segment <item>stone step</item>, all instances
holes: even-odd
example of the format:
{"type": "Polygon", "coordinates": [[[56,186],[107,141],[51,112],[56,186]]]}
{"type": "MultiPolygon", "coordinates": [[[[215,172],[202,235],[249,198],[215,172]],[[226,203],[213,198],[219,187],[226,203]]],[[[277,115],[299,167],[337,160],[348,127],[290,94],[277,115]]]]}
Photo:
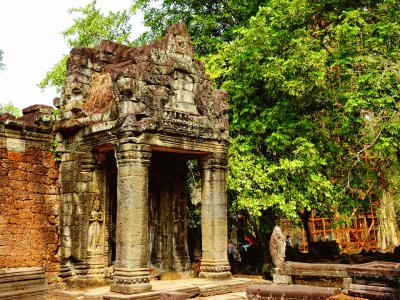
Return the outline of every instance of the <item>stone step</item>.
{"type": "Polygon", "coordinates": [[[44,269],[37,267],[30,268],[9,268],[0,270],[0,299],[15,300],[42,300],[47,299],[48,289],[44,269]]]}
{"type": "Polygon", "coordinates": [[[157,280],[151,281],[153,291],[139,294],[126,295],[117,293],[110,292],[109,286],[99,288],[95,288],[85,291],[55,290],[51,292],[51,300],[112,300],[127,299],[132,300],[136,299],[147,300],[157,300],[161,298],[162,294],[175,293],[180,293],[188,295],[189,298],[210,299],[221,300],[246,299],[245,292],[248,285],[260,281],[246,278],[236,278],[229,280],[217,281],[202,279],[195,279],[180,280],[157,280]]]}
{"type": "Polygon", "coordinates": [[[305,299],[312,300],[317,300],[326,299],[330,297],[335,295],[340,294],[340,290],[335,288],[326,287],[322,287],[299,285],[286,285],[282,284],[278,285],[274,284],[269,285],[261,284],[253,284],[248,287],[246,294],[249,300],[263,300],[261,299],[270,300],[282,300],[286,299],[295,300],[301,300],[305,299]]]}
{"type": "Polygon", "coordinates": [[[375,299],[396,300],[400,300],[400,291],[398,288],[386,287],[371,285],[364,285],[352,284],[348,292],[349,295],[357,297],[361,297],[369,299],[375,299]]]}

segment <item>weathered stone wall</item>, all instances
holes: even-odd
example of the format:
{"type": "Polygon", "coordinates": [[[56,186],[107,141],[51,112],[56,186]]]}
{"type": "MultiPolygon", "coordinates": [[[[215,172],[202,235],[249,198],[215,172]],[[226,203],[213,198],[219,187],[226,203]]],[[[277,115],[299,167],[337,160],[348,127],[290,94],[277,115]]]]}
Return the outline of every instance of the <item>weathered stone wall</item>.
{"type": "MultiPolygon", "coordinates": [[[[30,123],[26,119],[30,112],[26,110],[27,114],[19,120],[6,120],[0,123],[0,268],[31,267],[44,267],[49,276],[58,271],[59,267],[59,259],[57,255],[58,247],[58,213],[60,200],[58,180],[58,170],[55,158],[49,150],[54,135],[43,127],[36,126],[35,121],[39,120],[39,115],[35,114],[30,123]]],[[[41,109],[37,108],[36,113],[41,109]]]]}

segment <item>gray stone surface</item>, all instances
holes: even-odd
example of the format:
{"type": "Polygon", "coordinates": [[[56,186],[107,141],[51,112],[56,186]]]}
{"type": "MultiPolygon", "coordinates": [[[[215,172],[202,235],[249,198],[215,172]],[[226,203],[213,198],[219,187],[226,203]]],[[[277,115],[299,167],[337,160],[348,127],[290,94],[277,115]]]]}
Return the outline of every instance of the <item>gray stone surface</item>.
{"type": "Polygon", "coordinates": [[[151,280],[152,291],[140,294],[130,294],[112,293],[109,286],[97,288],[87,289],[84,291],[78,291],[58,290],[52,291],[50,300],[62,300],[66,299],[70,300],[79,299],[85,300],[92,299],[116,300],[123,299],[139,299],[156,300],[160,299],[161,295],[167,293],[181,293],[189,295],[190,299],[211,299],[215,300],[236,299],[246,299],[245,292],[248,286],[257,282],[262,282],[266,284],[270,284],[270,282],[263,280],[256,280],[245,278],[234,278],[229,280],[219,281],[208,279],[191,278],[182,280],[151,280]]]}
{"type": "Polygon", "coordinates": [[[8,268],[0,270],[0,299],[17,300],[17,299],[24,300],[32,299],[35,300],[43,300],[47,299],[48,291],[47,283],[44,269],[39,267],[32,267],[30,268],[8,268]]]}
{"type": "Polygon", "coordinates": [[[343,280],[342,290],[347,291],[351,283],[351,279],[347,272],[347,268],[351,265],[341,264],[315,263],[307,263],[287,261],[282,268],[276,269],[273,275],[273,279],[274,283],[282,283],[289,284],[294,281],[295,276],[317,277],[322,278],[339,278],[343,280]],[[289,281],[289,277],[293,279],[290,280],[289,281]]]}
{"type": "Polygon", "coordinates": [[[277,285],[253,284],[248,287],[246,293],[248,300],[258,300],[262,299],[275,300],[284,300],[282,299],[299,300],[308,299],[313,300],[326,299],[332,296],[340,294],[339,290],[335,288],[321,287],[298,285],[277,285]]]}
{"type": "Polygon", "coordinates": [[[270,251],[272,261],[274,265],[277,270],[282,269],[283,269],[285,265],[286,245],[285,238],[279,226],[275,226],[272,233],[270,241],[269,249],[270,251]]]}
{"type": "Polygon", "coordinates": [[[202,241],[202,254],[200,277],[226,279],[231,277],[227,256],[226,161],[228,141],[227,92],[214,89],[202,63],[194,59],[193,47],[184,24],[171,26],[164,38],[142,47],[134,48],[104,40],[95,48],[74,48],[67,63],[67,76],[60,101],[56,101],[62,112],[57,118],[54,128],[57,134],[57,150],[61,158],[60,172],[62,204],[60,210],[60,241],[61,275],[72,286],[83,283],[96,285],[112,279],[111,291],[120,294],[144,293],[151,290],[149,269],[160,277],[176,276],[186,277],[190,269],[186,217],[187,197],[186,192],[187,161],[192,160],[201,161],[202,241]]]}
{"type": "Polygon", "coordinates": [[[352,296],[368,298],[369,299],[390,299],[396,300],[400,299],[400,263],[392,262],[377,262],[372,262],[349,267],[347,271],[352,280],[352,284],[350,285],[348,293],[352,296]]]}
{"type": "Polygon", "coordinates": [[[207,159],[202,161],[202,168],[203,194],[201,211],[202,233],[202,259],[199,276],[223,279],[231,276],[229,264],[227,256],[227,225],[226,180],[225,176],[226,170],[226,158],[219,156],[212,156],[207,159]]]}

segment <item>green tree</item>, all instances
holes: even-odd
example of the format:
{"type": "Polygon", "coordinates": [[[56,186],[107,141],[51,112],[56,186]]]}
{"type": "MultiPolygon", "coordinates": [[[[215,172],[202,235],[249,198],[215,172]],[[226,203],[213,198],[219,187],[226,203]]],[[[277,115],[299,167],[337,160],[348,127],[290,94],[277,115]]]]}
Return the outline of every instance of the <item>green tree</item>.
{"type": "MultiPolygon", "coordinates": [[[[142,10],[144,17],[144,25],[150,29],[134,42],[138,45],[146,43],[155,38],[159,38],[165,34],[165,29],[173,23],[185,22],[193,42],[197,58],[204,59],[207,64],[208,58],[203,58],[209,54],[217,54],[219,47],[222,43],[231,43],[237,35],[237,29],[248,26],[251,18],[257,14],[260,5],[266,5],[270,0],[257,1],[253,0],[230,0],[214,1],[206,0],[196,1],[180,0],[176,1],[168,0],[161,1],[145,0],[135,0],[132,7],[132,11],[142,10]]],[[[261,250],[267,248],[266,241],[268,236],[272,230],[275,219],[275,214],[273,210],[269,209],[264,210],[255,215],[246,210],[235,201],[236,197],[235,191],[231,189],[229,192],[229,221],[239,227],[243,234],[250,236],[260,245],[260,256],[263,257],[266,252],[261,250]],[[249,220],[248,227],[242,228],[238,221],[238,214],[244,215],[249,220]],[[252,233],[257,233],[253,237],[252,233]]],[[[215,77],[213,78],[221,82],[222,77],[215,77]]]]}
{"type": "MultiPolygon", "coordinates": [[[[393,189],[392,193],[399,195],[394,183],[399,174],[398,168],[399,108],[399,68],[400,2],[395,0],[351,1],[338,0],[316,1],[303,0],[237,1],[230,0],[193,2],[185,0],[171,1],[134,0],[129,12],[113,14],[115,21],[104,27],[107,19],[95,7],[95,1],[85,8],[73,11],[81,16],[70,29],[63,32],[70,46],[92,46],[105,38],[129,44],[128,36],[124,35],[125,23],[116,20],[126,20],[138,10],[144,11],[145,25],[151,29],[134,42],[139,44],[162,35],[166,27],[175,22],[186,22],[198,55],[205,62],[216,85],[230,92],[230,109],[231,138],[228,182],[231,214],[243,209],[252,221],[255,231],[262,228],[263,221],[284,216],[292,220],[303,219],[305,226],[311,209],[330,214],[339,211],[344,214],[378,199],[383,192],[393,189]],[[112,33],[107,37],[103,32],[112,33]]],[[[65,76],[65,63],[61,63],[54,74],[48,73],[48,81],[42,81],[42,87],[49,85],[61,86],[65,76]]]]}
{"type": "MultiPolygon", "coordinates": [[[[215,52],[219,43],[232,41],[235,35],[235,29],[248,24],[250,17],[256,14],[259,6],[266,1],[244,0],[203,1],[197,2],[185,0],[174,1],[168,0],[162,2],[151,0],[134,0],[130,8],[119,12],[110,12],[105,17],[96,6],[95,0],[85,7],[69,9],[69,13],[77,15],[72,26],[62,32],[68,47],[91,47],[99,43],[101,39],[106,39],[129,45],[140,45],[163,36],[167,27],[178,22],[185,22],[193,39],[196,51],[200,55],[215,52]],[[129,37],[131,29],[129,21],[140,9],[144,14],[145,25],[150,29],[133,42],[129,37]]],[[[39,85],[42,88],[53,86],[60,90],[65,79],[66,69],[66,61],[70,55],[64,55],[59,62],[46,75],[39,85]]]]}
{"type": "Polygon", "coordinates": [[[203,60],[208,63],[210,74],[230,93],[231,107],[231,135],[229,188],[236,193],[238,206],[247,208],[255,214],[271,206],[282,215],[292,219],[302,217],[306,220],[311,209],[329,213],[337,210],[346,213],[380,195],[385,188],[390,166],[397,162],[399,130],[399,46],[400,28],[399,1],[342,1],[272,0],[269,4],[259,9],[257,16],[251,18],[249,26],[238,29],[234,42],[222,44],[217,55],[210,55],[203,60]]]}
{"type": "MultiPolygon", "coordinates": [[[[132,15],[129,9],[117,12],[110,12],[106,15],[102,14],[100,9],[96,8],[96,0],[93,1],[84,7],[69,9],[68,13],[78,15],[74,19],[74,24],[66,30],[62,32],[66,43],[70,48],[77,47],[92,47],[96,45],[103,39],[110,40],[130,45],[129,37],[131,30],[131,26],[129,22],[132,15]]],[[[42,89],[53,86],[60,91],[65,79],[66,73],[66,63],[69,55],[64,55],[61,59],[46,75],[39,85],[42,89]]]]}
{"type": "Polygon", "coordinates": [[[144,25],[150,29],[135,42],[138,44],[146,43],[156,38],[162,37],[165,33],[165,29],[175,23],[185,22],[188,28],[189,33],[192,38],[197,56],[215,52],[218,45],[222,42],[229,42],[233,40],[235,36],[235,30],[242,26],[247,26],[250,18],[256,14],[259,6],[268,2],[268,0],[224,0],[218,1],[202,0],[198,1],[184,0],[163,0],[161,3],[157,0],[134,0],[131,10],[133,12],[140,10],[144,13],[144,25]]]}
{"type": "Polygon", "coordinates": [[[9,102],[5,103],[0,103],[0,114],[3,113],[9,113],[17,117],[20,117],[21,115],[21,111],[17,107],[16,108],[12,102],[9,102]]]}

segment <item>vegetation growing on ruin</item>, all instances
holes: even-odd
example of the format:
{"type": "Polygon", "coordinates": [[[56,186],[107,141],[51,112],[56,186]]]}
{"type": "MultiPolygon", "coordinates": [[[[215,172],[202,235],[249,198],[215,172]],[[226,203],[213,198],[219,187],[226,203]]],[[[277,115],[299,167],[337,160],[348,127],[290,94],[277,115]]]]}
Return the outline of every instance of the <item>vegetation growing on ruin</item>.
{"type": "Polygon", "coordinates": [[[17,108],[12,102],[8,102],[6,103],[0,103],[0,114],[3,113],[8,113],[14,115],[15,117],[19,117],[21,116],[21,112],[19,108],[17,108]]]}
{"type": "MultiPolygon", "coordinates": [[[[85,7],[72,8],[67,12],[74,16],[74,24],[62,32],[62,34],[68,47],[92,47],[100,43],[102,39],[115,41],[119,43],[130,44],[129,37],[131,30],[131,26],[129,22],[131,15],[128,9],[124,11],[114,12],[110,12],[106,15],[102,14],[96,6],[96,0],[94,0],[85,7]]],[[[61,59],[46,75],[44,79],[40,82],[39,86],[43,89],[47,87],[55,87],[60,92],[66,76],[66,63],[69,56],[67,53],[61,59]]]]}

